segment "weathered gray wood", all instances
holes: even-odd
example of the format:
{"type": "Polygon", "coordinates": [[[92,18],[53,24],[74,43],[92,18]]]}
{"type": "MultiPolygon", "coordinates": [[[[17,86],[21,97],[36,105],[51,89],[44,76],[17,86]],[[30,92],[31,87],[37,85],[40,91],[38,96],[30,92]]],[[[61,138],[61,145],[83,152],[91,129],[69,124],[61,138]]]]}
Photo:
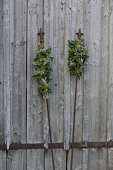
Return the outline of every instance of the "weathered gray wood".
{"type": "MultiPolygon", "coordinates": [[[[82,168],[83,158],[82,160],[83,151],[78,149],[75,149],[73,153],[73,170],[76,170],[74,169],[79,170],[80,169],[81,170],[82,168]]],[[[68,154],[68,160],[67,165],[67,169],[70,170],[71,154],[71,149],[68,154]]]]}
{"type": "MultiPolygon", "coordinates": [[[[52,47],[52,56],[55,56],[55,60],[52,64],[53,69],[51,86],[53,91],[50,95],[50,110],[53,142],[65,142],[65,149],[68,149],[72,134],[73,111],[74,101],[75,78],[69,75],[67,64],[68,39],[75,39],[75,34],[80,27],[84,33],[85,44],[89,52],[89,60],[88,65],[84,71],[85,76],[78,83],[77,108],[75,128],[75,141],[100,141],[113,140],[113,127],[112,123],[113,119],[113,68],[113,42],[112,38],[113,30],[113,1],[98,0],[61,0],[57,1],[51,0],[44,1],[36,0],[28,0],[28,14],[26,13],[27,1],[19,0],[1,0],[0,3],[0,82],[0,143],[7,142],[7,149],[9,146],[10,142],[35,143],[45,142],[46,147],[49,139],[47,115],[45,102],[41,100],[37,93],[38,90],[36,82],[32,78],[33,71],[32,62],[35,56],[35,51],[39,42],[39,37],[36,35],[41,27],[45,33],[45,42],[47,47],[51,45],[52,47]],[[28,16],[28,25],[25,23],[28,16]],[[27,71],[27,85],[26,82],[26,69],[27,71]],[[26,38],[26,32],[28,26],[27,39],[26,38]],[[26,42],[27,40],[27,52],[26,49],[26,42]],[[26,85],[27,87],[27,95],[26,92],[26,85]]],[[[0,151],[0,170],[5,170],[7,165],[8,170],[23,170],[27,169],[30,170],[52,170],[51,152],[42,150],[28,150],[26,156],[26,151],[18,150],[20,151],[9,151],[7,155],[7,162],[5,152],[0,151]]],[[[113,157],[113,149],[96,149],[78,150],[74,150],[73,170],[83,169],[84,170],[113,170],[113,165],[112,161],[113,157]]],[[[66,169],[66,154],[64,150],[60,149],[54,149],[55,164],[56,170],[61,170],[66,169]]],[[[70,170],[70,151],[68,157],[67,169],[70,170]]]]}
{"type": "MultiPolygon", "coordinates": [[[[77,33],[80,27],[82,32],[83,32],[83,0],[72,0],[71,13],[71,38],[73,41],[76,37],[77,40],[76,31],[77,33]]],[[[75,139],[73,139],[77,142],[78,140],[79,142],[83,140],[82,134],[83,132],[83,126],[82,122],[83,116],[83,78],[80,79],[82,80],[78,80],[77,97],[77,106],[76,113],[75,130],[75,139]]],[[[73,76],[71,76],[70,87],[71,88],[70,93],[70,109],[71,113],[70,128],[70,132],[71,136],[70,137],[70,141],[72,141],[72,134],[73,118],[74,104],[75,90],[75,86],[76,78],[73,76]]],[[[81,169],[82,165],[82,151],[80,150],[74,150],[73,163],[73,170],[76,168],[77,169],[81,169]]],[[[68,160],[68,169],[70,169],[71,157],[71,150],[69,151],[68,160]]]]}
{"type": "MultiPolygon", "coordinates": [[[[113,140],[113,38],[112,40],[113,32],[113,1],[111,0],[109,2],[109,23],[108,42],[109,40],[108,48],[109,52],[108,65],[108,78],[107,82],[108,88],[108,105],[107,110],[108,114],[107,121],[107,139],[109,140],[113,140]]],[[[108,152],[108,167],[106,167],[110,170],[112,170],[113,168],[113,160],[112,162],[113,156],[113,149],[109,149],[108,152]]]]}
{"type": "Polygon", "coordinates": [[[4,152],[0,151],[0,170],[6,170],[6,152],[4,152]]]}
{"type": "MultiPolygon", "coordinates": [[[[45,31],[44,39],[44,43],[46,44],[46,48],[47,47],[51,46],[50,37],[53,37],[53,27],[51,27],[50,23],[52,19],[51,13],[53,12],[50,5],[50,0],[48,0],[44,2],[44,33],[45,31]]],[[[50,141],[49,130],[48,123],[47,110],[46,103],[43,104],[45,104],[44,107],[43,125],[44,141],[46,149],[48,146],[48,142],[50,141]]],[[[50,170],[48,169],[53,169],[52,158],[51,151],[45,151],[45,169],[50,170]]],[[[56,161],[54,161],[55,166],[56,165],[56,161]]],[[[52,124],[51,120],[50,119],[50,124],[52,124]]],[[[53,154],[53,155],[55,159],[54,151],[53,154]]],[[[49,106],[49,111],[50,109],[50,104],[49,106]]],[[[53,94],[53,90],[52,88],[52,92],[53,94]]],[[[54,130],[52,129],[51,129],[52,131],[54,130]]],[[[53,137],[53,134],[52,135],[53,137]]]]}
{"type": "MultiPolygon", "coordinates": [[[[46,3],[45,7],[49,8],[49,11],[46,8],[45,10],[46,15],[45,22],[47,22],[47,16],[48,12],[49,12],[48,19],[49,21],[50,19],[50,27],[49,34],[46,32],[50,38],[46,40],[46,42],[50,40],[50,44],[52,47],[52,53],[51,55],[56,58],[55,59],[52,64],[53,70],[51,86],[52,90],[52,94],[50,96],[50,119],[51,123],[52,135],[53,142],[63,142],[63,130],[64,104],[64,64],[65,44],[65,37],[64,33],[65,25],[65,1],[60,1],[62,0],[57,1],[51,0],[48,2],[49,4],[48,6],[46,2],[44,3],[46,3]]],[[[65,164],[65,160],[66,156],[65,155],[65,151],[61,149],[57,150],[54,150],[55,168],[55,170],[64,169],[66,169],[65,164]]],[[[47,151],[45,157],[45,167],[47,170],[52,169],[52,162],[50,161],[51,157],[51,155],[50,151],[47,151]]]]}
{"type": "MultiPolygon", "coordinates": [[[[83,113],[83,79],[82,77],[79,81],[78,79],[77,95],[77,106],[76,113],[75,130],[75,140],[76,142],[80,141],[79,142],[83,140],[82,133],[83,129],[82,125],[83,113]]],[[[80,1],[76,0],[77,1],[72,0],[72,39],[79,38],[76,35],[76,34],[78,31],[80,27],[82,32],[83,32],[83,0],[78,0],[80,1]],[[76,15],[76,20],[75,18],[76,15]]],[[[71,116],[72,114],[71,119],[71,123],[73,119],[74,102],[75,88],[75,81],[76,81],[74,76],[71,76],[71,116]]],[[[82,36],[81,38],[83,38],[82,36]]]]}
{"type": "Polygon", "coordinates": [[[4,143],[5,139],[5,127],[4,122],[5,124],[4,119],[4,74],[3,76],[4,72],[4,63],[3,48],[3,1],[0,1],[0,143],[4,143]]]}
{"type": "MultiPolygon", "coordinates": [[[[108,12],[109,10],[108,5],[108,1],[86,1],[88,0],[84,1],[84,27],[85,39],[85,43],[89,52],[89,61],[88,65],[85,70],[84,83],[84,117],[83,122],[84,128],[83,139],[89,141],[106,141],[107,139],[107,131],[106,127],[107,115],[107,77],[108,49],[108,12]]],[[[107,153],[104,149],[102,150],[90,150],[84,153],[87,155],[87,161],[86,168],[89,169],[101,169],[106,169],[106,161],[102,161],[107,159],[107,153]],[[93,161],[90,161],[90,157],[91,159],[93,161]],[[97,158],[99,160],[101,161],[97,161],[97,158]],[[92,163],[95,162],[95,164],[92,163]]],[[[86,159],[84,155],[83,158],[85,158],[86,159]]]]}
{"type": "Polygon", "coordinates": [[[113,149],[108,149],[108,153],[107,157],[108,155],[107,160],[107,168],[108,170],[112,170],[113,168],[113,160],[112,162],[113,158],[113,149]]]}
{"type": "Polygon", "coordinates": [[[84,25],[85,41],[87,48],[89,52],[89,62],[85,70],[84,83],[84,126],[87,125],[84,128],[84,139],[91,141],[91,140],[96,141],[101,141],[106,139],[106,125],[107,103],[107,73],[108,51],[108,2],[106,1],[94,1],[86,1],[86,4],[84,5],[85,17],[84,25]],[[93,23],[97,23],[95,28],[93,23]],[[88,24],[91,27],[87,27],[88,24]]]}
{"type": "MultiPolygon", "coordinates": [[[[51,21],[50,14],[50,0],[46,0],[45,2],[44,0],[44,7],[43,5],[44,12],[43,10],[44,14],[44,23],[43,21],[44,25],[44,34],[45,32],[44,37],[44,41],[45,45],[47,48],[51,46],[50,41],[50,36],[51,34],[50,29],[53,29],[51,28],[50,27],[50,19],[51,21]]],[[[49,136],[49,130],[48,121],[47,110],[47,106],[45,101],[44,100],[43,111],[43,136],[45,147],[48,148],[49,136]]],[[[45,153],[45,158],[46,156],[46,151],[45,153]]],[[[51,152],[50,155],[49,157],[51,157],[51,152]]],[[[46,158],[45,161],[46,163],[46,158]]],[[[49,109],[50,111],[50,108],[49,109]]]]}
{"type": "Polygon", "coordinates": [[[7,143],[7,147],[9,146],[10,138],[10,63],[9,65],[10,61],[9,54],[10,53],[9,48],[10,50],[9,43],[10,39],[9,38],[9,21],[10,15],[9,4],[7,0],[3,1],[3,34],[2,32],[3,36],[3,46],[4,62],[2,63],[0,63],[4,65],[4,73],[3,71],[4,77],[4,96],[3,101],[4,99],[3,104],[4,110],[5,122],[3,120],[1,121],[5,123],[5,135],[6,137],[5,142],[7,143]]]}
{"type": "MultiPolygon", "coordinates": [[[[9,4],[7,0],[3,1],[2,0],[0,6],[1,8],[2,12],[0,16],[3,18],[3,21],[0,22],[1,30],[1,37],[2,36],[0,40],[2,42],[1,45],[3,45],[3,50],[1,46],[1,50],[0,61],[1,59],[0,66],[2,72],[3,70],[2,74],[4,74],[4,79],[2,79],[2,82],[1,82],[3,86],[0,87],[2,87],[2,91],[1,94],[3,98],[2,97],[3,102],[1,106],[2,112],[2,118],[0,115],[0,122],[2,129],[2,140],[0,140],[0,142],[8,144],[7,145],[7,146],[9,145],[10,131],[8,131],[9,124],[8,123],[10,112],[10,96],[9,85],[10,79],[9,72],[10,74],[9,57],[9,4]],[[3,33],[2,31],[3,28],[3,33]],[[3,57],[2,55],[3,52],[3,57]],[[3,115],[4,113],[4,117],[3,115]]],[[[5,152],[0,151],[0,170],[2,170],[6,169],[6,156],[5,152]]]]}
{"type": "MultiPolygon", "coordinates": [[[[9,68],[8,72],[9,74],[9,84],[8,89],[10,105],[9,106],[8,115],[6,116],[7,128],[8,135],[9,139],[6,139],[10,142],[21,142],[25,143],[26,141],[26,1],[10,0],[10,2],[6,0],[4,1],[6,2],[9,9],[9,23],[7,23],[9,26],[9,42],[6,41],[7,44],[9,44],[9,53],[7,53],[8,64],[7,64],[9,68]]],[[[25,169],[26,159],[26,151],[22,151],[9,152],[7,156],[7,169],[11,170],[18,169],[25,169]]]]}
{"type": "Polygon", "coordinates": [[[11,22],[10,29],[10,50],[9,55],[11,63],[13,66],[11,67],[10,65],[10,70],[11,74],[10,78],[11,78],[10,82],[11,94],[11,110],[10,114],[11,120],[11,142],[26,142],[26,13],[25,15],[26,9],[26,3],[22,1],[14,1],[12,0],[10,3],[10,9],[12,9],[12,11],[10,14],[10,21],[8,22],[11,22]]]}
{"type": "Polygon", "coordinates": [[[9,151],[7,157],[7,170],[21,170],[19,169],[23,170],[26,170],[26,151],[25,151],[19,150],[21,151],[9,151]]]}
{"type": "MultiPolygon", "coordinates": [[[[36,50],[37,47],[40,39],[38,35],[36,34],[38,33],[40,28],[44,29],[43,28],[43,1],[37,0],[34,1],[30,0],[28,2],[28,36],[27,55],[27,142],[30,143],[39,143],[43,142],[43,102],[39,96],[38,95],[38,88],[37,84],[33,78],[32,77],[34,71],[32,63],[34,58],[35,58],[36,50]]],[[[43,170],[44,168],[44,151],[42,150],[29,150],[31,151],[27,151],[27,169],[29,170],[33,169],[34,170],[43,170]]]]}
{"type": "Polygon", "coordinates": [[[83,160],[82,169],[84,170],[88,170],[86,169],[90,170],[94,170],[92,169],[99,170],[109,170],[106,168],[107,164],[107,158],[106,160],[107,149],[91,149],[87,150],[84,150],[83,153],[83,160]]]}
{"type": "Polygon", "coordinates": [[[68,70],[68,40],[72,39],[71,38],[71,21],[72,23],[71,16],[71,0],[66,0],[65,3],[65,9],[66,7],[65,14],[65,31],[64,29],[65,35],[65,44],[64,51],[65,49],[64,65],[64,149],[67,150],[69,149],[70,137],[70,106],[71,108],[70,101],[70,74],[68,70]]]}
{"type": "MultiPolygon", "coordinates": [[[[5,143],[5,121],[4,106],[4,59],[3,50],[4,52],[3,46],[4,42],[3,44],[3,24],[4,26],[3,17],[3,10],[4,12],[3,5],[3,1],[1,0],[0,3],[0,143],[5,143]]],[[[0,170],[6,170],[6,152],[4,152],[0,151],[0,170]]]]}

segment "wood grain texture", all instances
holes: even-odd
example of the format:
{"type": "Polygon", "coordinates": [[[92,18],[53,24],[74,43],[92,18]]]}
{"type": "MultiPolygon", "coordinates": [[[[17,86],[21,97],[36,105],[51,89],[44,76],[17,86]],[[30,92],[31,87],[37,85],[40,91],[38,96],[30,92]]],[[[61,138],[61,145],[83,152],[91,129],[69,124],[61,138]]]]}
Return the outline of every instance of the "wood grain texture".
{"type": "MultiPolygon", "coordinates": [[[[108,24],[109,10],[108,1],[86,1],[88,0],[84,1],[84,25],[85,43],[87,48],[89,52],[89,60],[88,65],[85,70],[84,83],[84,105],[83,134],[83,140],[92,141],[106,141],[107,139],[107,130],[106,126],[107,116],[107,72],[108,66],[107,68],[108,58],[108,24]]],[[[89,169],[102,169],[102,168],[106,169],[107,152],[108,151],[104,149],[102,150],[87,150],[83,156],[84,160],[87,154],[87,162],[85,166],[89,169]],[[91,158],[92,161],[88,160],[91,158]],[[92,163],[95,162],[95,164],[92,163]]]]}
{"type": "MultiPolygon", "coordinates": [[[[108,67],[108,81],[107,79],[108,87],[108,105],[107,112],[108,110],[107,121],[107,139],[109,140],[113,140],[113,122],[112,124],[113,116],[113,38],[112,40],[113,32],[113,1],[111,0],[109,0],[109,27],[108,38],[109,44],[108,48],[109,52],[108,67]]],[[[107,159],[108,163],[108,167],[107,165],[108,170],[112,170],[113,168],[113,161],[112,163],[113,155],[113,149],[109,149],[108,151],[108,155],[107,159]]]]}
{"type": "MultiPolygon", "coordinates": [[[[46,28],[47,28],[47,24],[49,26],[47,19],[48,18],[48,22],[50,19],[50,29],[48,28],[49,33],[46,32],[47,35],[48,35],[48,39],[45,39],[45,43],[46,42],[50,40],[49,44],[50,44],[52,48],[52,52],[51,55],[56,58],[55,59],[52,64],[53,69],[52,80],[51,84],[52,92],[50,95],[50,119],[51,123],[52,135],[53,142],[61,142],[64,140],[63,139],[64,119],[63,121],[64,113],[64,72],[63,74],[64,68],[63,63],[64,59],[65,47],[64,39],[65,39],[64,35],[65,17],[65,1],[60,1],[62,0],[56,1],[50,0],[48,4],[45,2],[45,10],[44,8],[46,18],[44,18],[45,28],[46,28]],[[49,8],[49,14],[48,15],[48,11],[46,8],[49,8]]],[[[65,155],[65,151],[61,149],[57,150],[54,150],[55,168],[55,170],[64,169],[65,169],[65,160],[66,156],[65,155]]],[[[45,167],[47,170],[52,169],[51,155],[50,151],[47,151],[45,157],[45,167]]],[[[48,30],[45,29],[45,30],[46,31],[48,30]]]]}
{"type": "MultiPolygon", "coordinates": [[[[46,0],[48,1],[44,1],[44,31],[45,33],[44,38],[44,42],[46,46],[47,47],[51,46],[50,37],[51,39],[52,35],[53,29],[50,24],[52,19],[52,16],[50,14],[54,11],[50,11],[52,10],[51,7],[52,3],[51,5],[50,0],[46,0]]],[[[44,140],[45,146],[47,149],[48,145],[49,140],[50,142],[49,129],[48,123],[47,110],[47,106],[45,102],[44,104],[44,109],[43,124],[44,140]]],[[[48,169],[53,169],[52,156],[51,152],[52,153],[53,152],[45,150],[45,169],[50,170],[48,169]]],[[[55,155],[54,151],[53,150],[54,163],[56,166],[55,155]]],[[[50,100],[48,100],[49,102],[49,112],[50,110],[50,100]]],[[[52,123],[51,119],[50,118],[50,127],[52,123]]],[[[52,88],[52,92],[53,94],[53,90],[52,88]]],[[[52,136],[53,138],[53,134],[52,132],[52,136]]],[[[52,141],[53,143],[53,139],[52,137],[52,141]]],[[[53,129],[50,130],[53,131],[53,129]]],[[[51,84],[52,86],[52,83],[51,84]]]]}
{"type": "MultiPolygon", "coordinates": [[[[5,143],[5,121],[4,106],[4,54],[3,56],[4,52],[3,45],[4,45],[3,38],[4,22],[5,22],[7,21],[3,21],[3,13],[4,9],[3,5],[3,1],[1,0],[0,3],[0,143],[5,143]]],[[[6,152],[0,151],[0,170],[6,170],[6,152]]]]}
{"type": "MultiPolygon", "coordinates": [[[[9,142],[21,142],[25,143],[26,141],[26,2],[21,0],[20,1],[16,0],[11,0],[9,1],[5,0],[8,6],[9,10],[9,18],[8,22],[9,30],[8,34],[9,36],[9,40],[8,44],[9,46],[9,50],[7,54],[7,59],[9,69],[8,71],[9,75],[8,80],[9,78],[8,90],[7,95],[9,92],[9,107],[6,121],[7,123],[7,131],[9,139],[6,140],[9,142]]],[[[7,156],[7,169],[11,170],[18,169],[25,169],[26,159],[26,151],[17,151],[15,152],[9,152],[7,156]]],[[[4,61],[6,61],[5,58],[4,61]]]]}
{"type": "Polygon", "coordinates": [[[109,30],[108,34],[109,44],[108,48],[109,52],[108,69],[108,82],[107,80],[108,86],[108,109],[107,107],[108,115],[107,119],[108,123],[107,130],[108,131],[107,136],[108,140],[113,139],[113,126],[112,122],[113,118],[113,99],[112,101],[113,97],[113,66],[112,68],[113,64],[113,57],[112,59],[113,52],[113,48],[112,50],[113,45],[113,41],[111,37],[112,37],[113,33],[113,3],[111,0],[109,3],[109,9],[110,7],[109,12],[109,30]]]}
{"type": "MultiPolygon", "coordinates": [[[[3,45],[3,56],[0,56],[2,67],[0,67],[1,68],[3,69],[4,80],[2,80],[3,82],[1,83],[5,83],[3,85],[2,91],[3,90],[1,94],[4,95],[2,101],[3,99],[3,103],[2,110],[3,108],[2,116],[3,116],[1,120],[0,118],[0,123],[2,126],[2,136],[4,133],[4,138],[2,142],[0,139],[0,142],[6,143],[8,148],[10,140],[10,128],[9,130],[10,125],[9,121],[10,117],[10,69],[9,60],[10,62],[9,55],[9,36],[9,21],[10,15],[9,8],[9,4],[7,0],[4,1],[1,1],[1,9],[2,14],[1,15],[3,19],[1,22],[0,26],[3,26],[0,28],[3,28],[3,32],[1,32],[1,35],[4,37],[1,37],[1,41],[4,43],[0,45],[3,45]],[[4,113],[4,117],[3,115],[4,113]]],[[[3,170],[7,168],[6,163],[6,153],[1,151],[0,152],[0,170],[3,170]]],[[[1,49],[0,51],[2,52],[1,49]]]]}
{"type": "Polygon", "coordinates": [[[71,108],[70,101],[70,74],[68,70],[68,40],[72,39],[71,38],[71,21],[72,23],[71,16],[71,0],[66,0],[65,3],[65,28],[64,32],[65,36],[65,49],[64,66],[64,149],[67,150],[69,149],[70,137],[70,106],[71,108]]]}
{"type": "MultiPolygon", "coordinates": [[[[52,131],[53,142],[64,142],[64,148],[68,150],[72,135],[73,110],[74,102],[75,78],[69,74],[67,64],[68,40],[75,39],[75,34],[80,27],[84,34],[85,44],[90,56],[88,62],[88,64],[84,70],[84,77],[78,82],[77,103],[77,108],[75,128],[75,142],[86,141],[106,141],[113,140],[113,66],[113,0],[60,0],[56,1],[52,0],[30,0],[26,1],[20,0],[1,0],[0,3],[0,84],[0,143],[6,142],[8,149],[11,142],[32,143],[39,143],[44,142],[46,147],[48,146],[49,138],[47,114],[45,101],[38,97],[38,88],[36,83],[32,76],[34,72],[32,62],[35,56],[37,46],[39,42],[39,36],[36,35],[41,27],[45,33],[44,40],[47,47],[52,46],[52,56],[56,58],[51,64],[53,69],[51,86],[52,92],[49,96],[50,116],[52,131]],[[27,1],[28,3],[28,12],[27,9],[27,1]]],[[[0,151],[0,170],[52,170],[51,150],[29,150],[27,151],[19,150],[17,151],[12,151],[6,152],[0,151]]],[[[73,170],[113,170],[113,149],[74,149],[73,170]]],[[[70,170],[70,151],[67,152],[67,164],[66,161],[66,152],[62,149],[54,149],[55,166],[55,170],[70,170]]]]}
{"type": "MultiPolygon", "coordinates": [[[[43,6],[44,4],[43,8],[44,16],[43,20],[44,18],[43,22],[44,26],[44,34],[45,32],[44,37],[44,41],[46,48],[50,47],[51,46],[50,41],[51,32],[50,31],[50,19],[51,21],[50,14],[50,0],[45,0],[43,6]]],[[[48,122],[47,109],[47,105],[46,101],[44,101],[43,110],[43,136],[45,147],[48,148],[49,136],[49,129],[48,122]]],[[[45,158],[46,156],[46,151],[45,153],[45,158]]],[[[51,127],[51,123],[50,121],[50,125],[51,127]]],[[[51,158],[51,154],[50,152],[50,156],[51,158]]],[[[49,110],[50,112],[50,107],[49,110]]],[[[45,161],[46,163],[46,158],[45,161]]],[[[49,100],[48,101],[49,103],[49,100]]]]}
{"type": "Polygon", "coordinates": [[[11,105],[11,141],[16,142],[26,142],[26,2],[22,1],[22,0],[18,2],[19,1],[14,1],[12,0],[10,4],[11,10],[13,7],[13,12],[12,12],[10,20],[12,23],[10,30],[10,42],[12,46],[10,48],[11,54],[10,54],[12,58],[11,57],[13,66],[11,72],[12,76],[11,89],[12,87],[11,96],[11,100],[12,98],[11,105]],[[12,16],[14,20],[12,21],[12,16]],[[13,32],[11,31],[13,28],[13,32]]]}
{"type": "MultiPolygon", "coordinates": [[[[75,124],[75,132],[74,137],[75,135],[74,141],[81,142],[83,139],[83,126],[82,122],[83,116],[83,79],[82,77],[79,81],[78,79],[77,97],[77,102],[75,124]]],[[[83,0],[72,0],[71,3],[71,39],[73,40],[77,39],[76,32],[78,32],[79,28],[81,28],[82,33],[83,31],[83,0]]],[[[72,136],[73,118],[74,104],[75,86],[76,78],[73,76],[71,76],[70,87],[70,109],[71,113],[70,118],[70,141],[72,141],[72,136]]],[[[82,151],[80,150],[74,150],[73,163],[73,170],[76,169],[81,169],[82,167],[82,151]]],[[[71,151],[70,149],[68,156],[68,169],[70,169],[71,157],[71,151]]],[[[83,38],[82,36],[81,38],[83,38]]]]}
{"type": "Polygon", "coordinates": [[[84,12],[85,18],[84,25],[85,41],[87,48],[89,52],[89,62],[85,70],[84,83],[84,126],[86,125],[88,127],[84,127],[84,136],[85,140],[92,141],[99,141],[106,140],[106,126],[107,104],[107,71],[108,53],[108,2],[104,1],[92,1],[86,1],[86,4],[84,4],[84,12]],[[94,28],[93,23],[96,23],[96,28],[94,28]],[[85,133],[86,129],[87,133],[85,133]],[[86,26],[88,25],[89,27],[86,26]]]}
{"type": "Polygon", "coordinates": [[[105,167],[107,167],[106,154],[107,156],[107,149],[90,149],[88,150],[84,150],[83,153],[83,158],[82,169],[85,170],[94,170],[92,169],[98,170],[100,169],[103,170],[101,169],[105,170],[109,170],[105,167]]]}
{"type": "Polygon", "coordinates": [[[4,152],[0,151],[0,170],[6,170],[6,152],[4,152]]]}
{"type": "Polygon", "coordinates": [[[0,1],[0,143],[4,143],[5,141],[5,126],[4,122],[5,124],[4,119],[5,118],[4,111],[4,62],[3,47],[3,1],[0,1]]]}
{"type": "MultiPolygon", "coordinates": [[[[43,28],[43,1],[37,0],[31,1],[33,0],[29,0],[28,3],[28,22],[27,47],[27,142],[30,143],[39,143],[43,142],[43,102],[39,96],[38,95],[38,87],[36,81],[32,78],[34,71],[32,63],[34,58],[35,58],[36,53],[36,49],[40,40],[38,35],[36,34],[38,33],[40,28],[44,29],[43,28]]],[[[39,170],[43,170],[44,168],[44,151],[42,150],[29,150],[31,151],[27,151],[27,169],[29,170],[33,169],[34,170],[38,169],[39,170]]]]}
{"type": "Polygon", "coordinates": [[[19,169],[23,170],[26,170],[26,151],[25,151],[19,150],[21,151],[9,151],[7,157],[7,170],[21,170],[19,169]]]}
{"type": "MultiPolygon", "coordinates": [[[[51,11],[50,0],[46,0],[48,1],[44,1],[44,34],[45,32],[44,38],[44,42],[47,48],[50,46],[51,46],[50,41],[50,37],[52,36],[52,32],[53,28],[50,25],[52,15],[51,17],[50,13],[51,11]]],[[[47,111],[47,105],[45,100],[43,108],[44,112],[43,119],[43,136],[45,147],[48,148],[48,142],[50,141],[49,130],[47,111]]],[[[48,170],[50,169],[54,169],[53,168],[52,159],[52,152],[50,151],[45,150],[44,155],[45,166],[44,168],[48,170]]],[[[48,97],[49,111],[50,115],[51,114],[50,111],[50,101],[48,97]]],[[[51,120],[50,118],[50,120],[50,127],[52,123],[51,120]]],[[[54,159],[54,150],[53,152],[53,159],[54,159]]],[[[54,164],[56,164],[55,160],[53,160],[54,161],[54,164]]],[[[53,90],[52,88],[52,92],[53,94],[53,90]]],[[[53,131],[51,128],[50,130],[53,131]]],[[[52,140],[53,142],[53,139],[52,140]]]]}
{"type": "Polygon", "coordinates": [[[10,13],[9,8],[9,4],[7,0],[3,1],[3,34],[2,32],[3,36],[3,50],[4,60],[3,64],[4,72],[3,71],[4,77],[4,92],[3,90],[4,94],[3,103],[4,110],[5,122],[3,120],[1,121],[5,123],[5,135],[6,137],[5,142],[7,143],[7,147],[9,146],[10,140],[10,122],[9,124],[10,120],[10,63],[9,65],[10,61],[9,55],[10,51],[10,48],[9,43],[10,39],[9,38],[10,36],[9,31],[10,33],[9,24],[10,13]]]}

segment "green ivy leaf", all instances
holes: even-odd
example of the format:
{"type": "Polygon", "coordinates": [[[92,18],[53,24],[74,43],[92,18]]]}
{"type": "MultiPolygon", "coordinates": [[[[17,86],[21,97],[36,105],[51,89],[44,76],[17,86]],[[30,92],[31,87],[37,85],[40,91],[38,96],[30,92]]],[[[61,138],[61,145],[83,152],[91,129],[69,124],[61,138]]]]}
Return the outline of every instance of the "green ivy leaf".
{"type": "Polygon", "coordinates": [[[54,59],[55,58],[50,56],[51,51],[51,47],[50,47],[47,49],[46,49],[44,44],[42,43],[40,44],[39,45],[36,51],[36,56],[33,62],[32,63],[34,67],[34,69],[38,72],[36,75],[36,72],[33,76],[33,78],[37,81],[38,85],[38,89],[39,95],[40,96],[43,98],[45,96],[49,93],[51,92],[50,86],[49,85],[51,80],[50,76],[51,76],[52,69],[50,65],[50,61],[53,61],[54,59]]]}
{"type": "Polygon", "coordinates": [[[81,40],[74,40],[76,41],[69,40],[68,43],[69,48],[68,53],[68,64],[69,70],[71,74],[76,76],[79,80],[83,75],[83,68],[85,67],[86,63],[87,60],[89,56],[88,57],[88,52],[85,48],[84,44],[84,40],[83,39],[81,40]]]}

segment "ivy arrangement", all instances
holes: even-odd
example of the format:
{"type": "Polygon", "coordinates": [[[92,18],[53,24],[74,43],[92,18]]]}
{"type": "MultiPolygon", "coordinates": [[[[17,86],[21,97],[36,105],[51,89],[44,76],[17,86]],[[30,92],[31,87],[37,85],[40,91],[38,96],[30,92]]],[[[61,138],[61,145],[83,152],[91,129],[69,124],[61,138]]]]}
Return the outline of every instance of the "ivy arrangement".
{"type": "Polygon", "coordinates": [[[39,44],[39,45],[36,51],[36,56],[32,64],[33,64],[34,68],[36,71],[36,72],[33,76],[33,78],[37,81],[38,85],[38,88],[39,96],[43,97],[42,98],[48,95],[48,93],[50,93],[51,92],[50,85],[51,78],[50,77],[52,70],[50,63],[50,62],[54,60],[54,59],[55,58],[50,56],[51,52],[51,47],[47,48],[46,49],[44,43],[43,43],[39,44]]]}
{"type": "Polygon", "coordinates": [[[84,44],[84,40],[82,39],[78,40],[80,39],[73,41],[74,40],[69,40],[68,43],[69,48],[68,53],[68,62],[69,70],[71,74],[76,76],[77,79],[80,79],[81,76],[83,76],[83,69],[86,64],[86,62],[89,56],[88,57],[88,52],[85,47],[84,44]]]}

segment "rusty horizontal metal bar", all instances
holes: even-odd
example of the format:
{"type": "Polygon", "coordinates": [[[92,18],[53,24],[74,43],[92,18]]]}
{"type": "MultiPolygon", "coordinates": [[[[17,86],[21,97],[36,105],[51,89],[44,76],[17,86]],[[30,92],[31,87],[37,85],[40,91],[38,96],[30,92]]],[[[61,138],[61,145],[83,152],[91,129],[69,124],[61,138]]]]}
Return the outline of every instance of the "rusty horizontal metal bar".
{"type": "MultiPolygon", "coordinates": [[[[40,143],[28,144],[14,143],[13,143],[11,144],[10,145],[9,150],[13,150],[24,149],[47,149],[44,147],[44,143],[40,143]]],[[[48,145],[48,149],[58,149],[62,148],[63,149],[64,148],[64,144],[62,143],[49,143],[48,145]]]]}
{"type": "Polygon", "coordinates": [[[43,149],[44,148],[44,144],[43,143],[39,143],[35,144],[36,143],[32,144],[26,144],[16,143],[12,143],[11,145],[10,143],[9,150],[13,150],[24,149],[43,149]]]}
{"type": "Polygon", "coordinates": [[[107,141],[109,142],[76,142],[72,144],[71,142],[70,147],[70,148],[74,147],[72,148],[79,148],[80,149],[87,148],[85,149],[90,148],[113,148],[113,142],[111,141],[107,141]]]}
{"type": "MultiPolygon", "coordinates": [[[[113,141],[110,141],[106,142],[78,142],[70,143],[70,150],[71,148],[78,149],[82,149],[86,148],[84,149],[97,148],[113,148],[113,141]]],[[[11,143],[9,149],[10,150],[28,149],[47,149],[44,147],[44,143],[36,143],[32,144],[24,143],[26,144],[18,143],[11,143]]],[[[49,143],[48,145],[48,149],[64,149],[64,143],[49,143]]],[[[0,150],[7,150],[7,148],[6,144],[0,144],[0,150]]]]}

